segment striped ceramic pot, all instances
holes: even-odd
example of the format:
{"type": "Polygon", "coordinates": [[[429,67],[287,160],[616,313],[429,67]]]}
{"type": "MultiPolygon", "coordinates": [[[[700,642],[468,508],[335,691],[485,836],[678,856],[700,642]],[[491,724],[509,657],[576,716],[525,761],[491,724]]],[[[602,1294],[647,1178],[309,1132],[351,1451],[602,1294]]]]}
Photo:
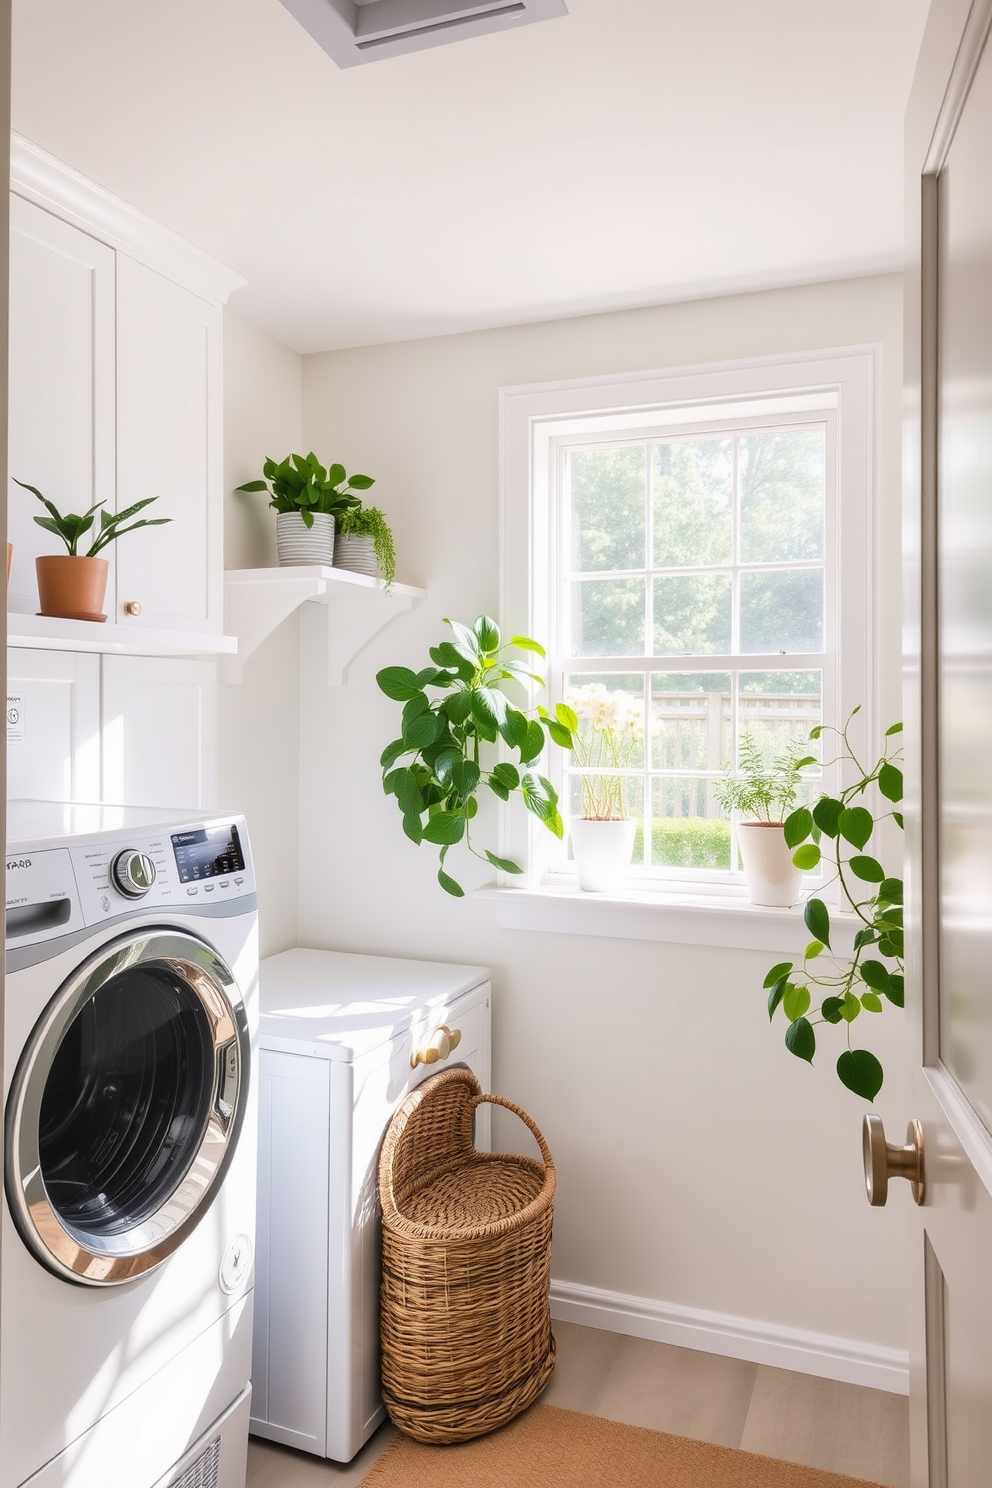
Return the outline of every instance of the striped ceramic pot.
{"type": "Polygon", "coordinates": [[[314,513],[312,528],[306,526],[300,513],[296,512],[285,513],[279,512],[276,518],[277,549],[279,564],[283,566],[295,566],[309,564],[334,565],[335,521],[333,514],[325,513],[314,513]]]}

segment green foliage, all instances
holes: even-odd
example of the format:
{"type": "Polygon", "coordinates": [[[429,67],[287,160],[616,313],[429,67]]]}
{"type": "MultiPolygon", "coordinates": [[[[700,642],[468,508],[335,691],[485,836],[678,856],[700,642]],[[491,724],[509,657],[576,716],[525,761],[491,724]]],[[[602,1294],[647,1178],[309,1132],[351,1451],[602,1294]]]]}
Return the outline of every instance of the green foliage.
{"type": "Polygon", "coordinates": [[[342,512],[337,520],[337,530],[344,535],[372,537],[375,556],[388,591],[395,579],[396,565],[393,535],[381,509],[359,505],[342,512]]]}
{"type": "Polygon", "coordinates": [[[155,501],[157,497],[146,498],[117,513],[107,513],[104,501],[92,505],[83,515],[69,514],[62,515],[51,501],[32,485],[11,477],[19,485],[33,494],[45,507],[49,515],[33,517],[36,524],[57,536],[64,542],[69,556],[78,556],[78,545],[81,539],[92,530],[99,511],[99,527],[91,544],[83,556],[94,557],[105,547],[125,534],[147,526],[162,525],[171,522],[171,518],[141,519],[126,527],[122,525],[155,501]]]}
{"type": "Polygon", "coordinates": [[[902,879],[888,875],[876,856],[860,851],[867,846],[880,822],[890,816],[901,829],[903,816],[895,810],[875,813],[864,802],[875,787],[886,803],[897,806],[902,797],[903,778],[889,741],[901,731],[901,723],[887,729],[882,756],[867,768],[853,751],[848,733],[856,708],[842,730],[816,727],[810,737],[835,734],[841,746],[836,760],[857,771],[857,778],[836,797],[822,796],[810,810],[802,806],[787,818],[783,829],[797,867],[813,866],[812,852],[832,869],[845,907],[860,920],[851,958],[840,957],[830,950],[830,913],[822,898],[810,898],[804,906],[804,922],[814,938],[806,948],[798,981],[791,983],[792,963],[775,965],[765,977],[770,1018],[781,1004],[788,1021],[785,1043],[790,1052],[811,1062],[815,1048],[814,1024],[846,1025],[847,1047],[837,1061],[837,1075],[847,1089],[872,1102],[883,1084],[883,1067],[870,1051],[851,1047],[851,1025],[862,1013],[879,1014],[887,1001],[900,1008],[904,1005],[902,879]],[[807,1019],[814,986],[826,991],[817,1018],[807,1019]]]}
{"type": "MultiPolygon", "coordinates": [[[[652,862],[666,866],[702,869],[728,869],[730,861],[730,823],[722,818],[673,817],[654,820],[651,825],[652,862]]],[[[635,862],[640,860],[643,828],[639,823],[632,856],[635,862]]]]}
{"type": "Polygon", "coordinates": [[[807,741],[793,738],[780,752],[770,756],[761,747],[751,731],[743,730],[738,752],[738,769],[714,785],[714,796],[725,810],[734,810],[747,817],[772,824],[778,823],[795,803],[802,783],[802,769],[816,762],[809,753],[807,741]]]}
{"type": "Polygon", "coordinates": [[[534,719],[513,705],[503,689],[505,682],[527,678],[544,683],[509,653],[516,651],[545,653],[537,641],[517,636],[504,645],[496,622],[480,615],[472,628],[446,619],[454,635],[429,651],[432,665],[416,673],[405,667],[388,667],[376,674],[380,690],[403,706],[400,737],[387,746],[381,756],[383,791],[397,799],[405,833],[414,843],[428,842],[440,847],[439,883],[446,892],[460,898],[464,890],[443,868],[450,847],[461,842],[476,856],[508,874],[523,872],[518,864],[472,846],[469,824],[478,812],[478,792],[485,787],[503,802],[518,792],[528,810],[557,837],[564,835],[557,794],[548,779],[533,770],[548,741],[571,750],[575,715],[561,704],[553,716],[541,707],[534,719]],[[501,741],[520,757],[518,761],[485,762],[501,741]]]}
{"type": "Polygon", "coordinates": [[[268,492],[270,499],[270,507],[281,513],[299,512],[307,529],[312,527],[315,512],[338,516],[360,505],[360,498],[352,493],[369,489],[374,483],[374,479],[360,474],[348,477],[343,465],[335,463],[326,468],[321,465],[314,452],[304,456],[294,453],[278,463],[269,458],[263,464],[264,479],[248,481],[235,489],[244,492],[268,492]]]}

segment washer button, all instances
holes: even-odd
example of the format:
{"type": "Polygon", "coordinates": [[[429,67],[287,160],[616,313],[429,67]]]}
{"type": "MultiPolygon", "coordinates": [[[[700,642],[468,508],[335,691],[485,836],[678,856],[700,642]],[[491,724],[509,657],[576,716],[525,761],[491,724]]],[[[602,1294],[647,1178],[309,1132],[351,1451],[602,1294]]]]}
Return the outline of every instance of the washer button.
{"type": "Polygon", "coordinates": [[[198,895],[198,887],[188,887],[186,892],[188,896],[192,897],[198,895]]]}

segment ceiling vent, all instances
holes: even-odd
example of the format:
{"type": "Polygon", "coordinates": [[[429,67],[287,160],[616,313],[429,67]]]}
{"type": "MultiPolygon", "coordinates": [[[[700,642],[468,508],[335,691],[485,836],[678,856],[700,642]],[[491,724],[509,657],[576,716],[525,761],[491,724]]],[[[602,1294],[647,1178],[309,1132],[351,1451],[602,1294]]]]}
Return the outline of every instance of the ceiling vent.
{"type": "Polygon", "coordinates": [[[568,13],[564,0],[470,0],[382,0],[280,0],[340,67],[348,67],[477,35],[503,30],[568,13]]]}

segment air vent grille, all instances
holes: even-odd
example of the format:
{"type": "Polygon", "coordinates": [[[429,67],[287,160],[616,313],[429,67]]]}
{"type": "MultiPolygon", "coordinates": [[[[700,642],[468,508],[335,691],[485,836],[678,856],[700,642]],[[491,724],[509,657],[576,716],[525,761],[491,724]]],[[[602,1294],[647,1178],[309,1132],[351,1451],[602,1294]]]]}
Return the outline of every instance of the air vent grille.
{"type": "Polygon", "coordinates": [[[339,66],[345,67],[567,14],[565,0],[356,0],[281,0],[286,7],[339,66]]]}
{"type": "Polygon", "coordinates": [[[216,1437],[203,1451],[178,1479],[173,1480],[168,1488],[217,1488],[219,1472],[220,1437],[216,1437]]]}

